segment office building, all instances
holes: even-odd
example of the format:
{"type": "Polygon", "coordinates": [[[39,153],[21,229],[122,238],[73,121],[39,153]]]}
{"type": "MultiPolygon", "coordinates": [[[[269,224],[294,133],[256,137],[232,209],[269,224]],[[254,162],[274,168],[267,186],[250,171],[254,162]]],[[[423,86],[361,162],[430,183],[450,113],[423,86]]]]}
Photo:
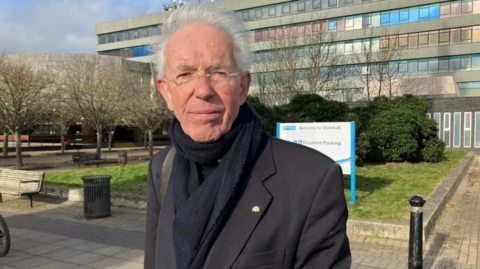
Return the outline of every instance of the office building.
{"type": "MultiPolygon", "coordinates": [[[[275,97],[273,103],[287,102],[289,92],[314,92],[343,101],[354,101],[367,95],[394,94],[412,93],[432,99],[431,117],[439,124],[439,136],[447,142],[448,147],[480,148],[480,112],[475,107],[480,104],[480,35],[480,0],[459,0],[453,1],[431,0],[227,0],[211,3],[232,10],[242,17],[246,25],[256,60],[253,70],[252,92],[266,96],[287,96],[286,101],[275,97]],[[459,103],[462,98],[466,100],[467,108],[459,103]],[[284,62],[294,57],[295,63],[284,62]],[[285,47],[295,47],[287,51],[285,47]],[[362,53],[370,55],[367,59],[362,53]],[[389,92],[397,88],[395,93],[389,92]],[[378,79],[380,73],[383,79],[378,79]]],[[[150,62],[151,57],[148,47],[161,33],[158,27],[169,15],[171,11],[103,23],[96,26],[95,33],[99,36],[96,51],[100,54],[121,56],[135,61],[150,62]]]]}
{"type": "MultiPolygon", "coordinates": [[[[405,51],[401,57],[391,59],[396,71],[410,78],[421,77],[452,77],[455,85],[437,92],[424,93],[433,96],[440,95],[480,96],[480,0],[441,1],[435,0],[300,0],[293,1],[274,0],[228,0],[210,3],[233,10],[241,16],[245,22],[249,32],[252,48],[256,53],[257,63],[272,61],[272,40],[284,39],[290,36],[299,36],[335,33],[335,38],[317,38],[323,41],[327,39],[334,47],[337,54],[349,55],[367,45],[382,51],[393,40],[399,48],[405,51]]],[[[136,61],[147,62],[151,60],[149,45],[161,34],[158,26],[167,18],[171,11],[166,11],[138,17],[103,23],[96,26],[98,41],[96,51],[100,54],[120,56],[136,61]]],[[[342,67],[342,74],[352,74],[360,64],[345,57],[343,61],[337,61],[342,67]]],[[[308,49],[295,44],[299,48],[295,54],[297,58],[308,57],[308,49]]],[[[308,73],[308,62],[298,65],[298,69],[308,73]]],[[[254,76],[252,88],[259,85],[258,76],[254,76]]],[[[295,77],[300,80],[306,76],[298,70],[295,77]]],[[[254,71],[262,73],[266,68],[254,68],[254,71]]],[[[442,85],[448,80],[443,79],[435,84],[442,85]]],[[[169,9],[182,4],[173,2],[169,9]]],[[[366,73],[364,65],[360,72],[366,73]]],[[[347,93],[345,101],[350,101],[347,93]]]]}

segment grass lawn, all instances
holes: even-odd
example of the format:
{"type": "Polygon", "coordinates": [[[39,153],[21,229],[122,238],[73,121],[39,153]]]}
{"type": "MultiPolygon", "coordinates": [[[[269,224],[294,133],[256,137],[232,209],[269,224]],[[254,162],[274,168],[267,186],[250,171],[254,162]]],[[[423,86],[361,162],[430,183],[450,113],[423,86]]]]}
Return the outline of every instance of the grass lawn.
{"type": "Polygon", "coordinates": [[[147,183],[146,181],[148,165],[146,161],[145,163],[103,167],[85,168],[61,172],[57,172],[47,173],[45,179],[45,184],[69,187],[83,187],[83,182],[80,176],[89,175],[112,175],[111,184],[111,191],[116,192],[124,192],[142,194],[146,194],[146,189],[147,183]]]}
{"type": "MultiPolygon", "coordinates": [[[[445,160],[438,164],[422,163],[418,164],[400,163],[395,163],[383,165],[367,165],[363,167],[357,167],[356,192],[357,196],[355,205],[350,205],[350,176],[345,176],[345,194],[348,202],[350,218],[365,218],[398,221],[409,219],[409,208],[408,199],[413,195],[417,194],[427,198],[449,173],[455,169],[461,159],[465,157],[466,152],[456,151],[445,151],[445,160]]],[[[72,187],[81,187],[83,183],[81,179],[81,175],[92,175],[107,174],[113,176],[111,190],[115,192],[122,192],[146,194],[147,163],[131,164],[121,166],[99,167],[61,172],[48,173],[45,180],[45,184],[72,187]]]]}
{"type": "Polygon", "coordinates": [[[446,176],[456,168],[460,160],[466,156],[467,152],[461,151],[445,151],[443,161],[437,164],[427,163],[414,164],[406,163],[391,163],[383,165],[367,165],[363,167],[357,167],[356,190],[356,202],[353,206],[350,202],[350,176],[345,176],[345,194],[347,198],[349,209],[349,216],[353,218],[360,218],[377,219],[395,221],[409,220],[409,207],[408,199],[414,195],[420,195],[428,201],[428,197],[443,180],[446,176]]]}

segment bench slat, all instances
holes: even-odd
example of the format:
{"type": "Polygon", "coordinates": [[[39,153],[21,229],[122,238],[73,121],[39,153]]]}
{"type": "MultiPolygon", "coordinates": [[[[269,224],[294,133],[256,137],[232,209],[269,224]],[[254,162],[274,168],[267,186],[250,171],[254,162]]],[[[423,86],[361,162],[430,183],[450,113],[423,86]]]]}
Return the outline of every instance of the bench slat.
{"type": "Polygon", "coordinates": [[[9,169],[0,169],[0,193],[6,193],[18,195],[27,194],[32,194],[39,193],[42,189],[45,172],[30,171],[9,169]],[[23,181],[31,181],[36,180],[37,182],[20,183],[23,181]]]}

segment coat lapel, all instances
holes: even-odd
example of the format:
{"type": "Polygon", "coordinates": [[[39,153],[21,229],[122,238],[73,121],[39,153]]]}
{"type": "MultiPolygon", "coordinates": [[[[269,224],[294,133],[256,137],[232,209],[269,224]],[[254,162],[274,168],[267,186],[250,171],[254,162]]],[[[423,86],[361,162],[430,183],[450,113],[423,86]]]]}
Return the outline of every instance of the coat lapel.
{"type": "Polygon", "coordinates": [[[270,140],[269,138],[267,144],[259,157],[255,166],[252,171],[251,177],[243,191],[237,205],[225,225],[212,248],[206,261],[205,268],[230,268],[242,250],[259,221],[268,208],[272,198],[269,192],[263,184],[264,181],[276,172],[273,160],[270,140]]]}

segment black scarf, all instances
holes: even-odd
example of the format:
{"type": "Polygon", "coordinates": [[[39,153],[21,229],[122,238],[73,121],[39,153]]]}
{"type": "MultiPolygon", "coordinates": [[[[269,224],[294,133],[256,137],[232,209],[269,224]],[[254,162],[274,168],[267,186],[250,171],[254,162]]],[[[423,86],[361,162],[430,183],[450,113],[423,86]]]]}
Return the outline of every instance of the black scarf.
{"type": "Polygon", "coordinates": [[[230,131],[218,140],[212,143],[197,143],[184,133],[177,119],[173,118],[171,125],[172,142],[177,151],[170,180],[173,184],[174,202],[176,213],[173,225],[173,235],[176,254],[177,269],[199,269],[203,267],[209,252],[227,215],[231,210],[233,201],[238,191],[240,182],[248,178],[260,151],[262,138],[262,127],[261,120],[245,102],[240,108],[239,114],[230,131]],[[216,167],[206,177],[200,184],[200,173],[197,166],[216,167]]]}

